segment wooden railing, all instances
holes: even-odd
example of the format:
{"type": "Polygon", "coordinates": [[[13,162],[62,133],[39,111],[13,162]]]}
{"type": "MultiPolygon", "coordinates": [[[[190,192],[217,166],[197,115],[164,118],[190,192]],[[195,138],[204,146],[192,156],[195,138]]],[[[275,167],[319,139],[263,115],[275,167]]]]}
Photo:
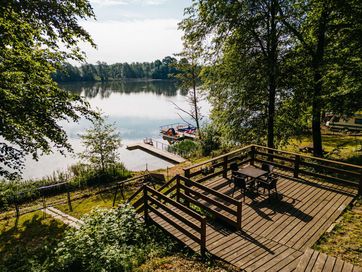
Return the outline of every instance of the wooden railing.
{"type": "Polygon", "coordinates": [[[187,205],[192,204],[206,211],[211,214],[217,219],[221,220],[237,229],[241,229],[242,223],[242,202],[217,191],[213,189],[191,180],[182,176],[177,179],[176,194],[177,200],[183,199],[183,202],[187,205]],[[212,206],[216,207],[216,209],[211,207],[212,206]],[[185,182],[183,185],[181,181],[185,182]]]}
{"type": "Polygon", "coordinates": [[[362,166],[345,163],[306,155],[302,154],[284,151],[257,145],[250,145],[226,154],[186,168],[184,168],[184,176],[198,182],[202,182],[211,178],[221,175],[226,178],[229,170],[231,162],[236,162],[240,165],[249,163],[253,165],[256,163],[268,163],[273,165],[277,168],[283,170],[291,176],[295,178],[314,177],[331,182],[337,182],[342,185],[355,187],[358,188],[358,194],[362,196],[362,166]]]}
{"type": "Polygon", "coordinates": [[[171,225],[179,231],[188,237],[192,240],[200,245],[200,252],[201,256],[205,256],[206,248],[206,218],[200,215],[191,209],[172,199],[168,197],[162,193],[148,186],[144,185],[142,190],[143,190],[143,198],[144,214],[145,222],[147,223],[151,220],[156,224],[158,224],[156,220],[152,220],[149,215],[150,211],[171,225]],[[170,215],[183,223],[192,229],[192,232],[185,228],[180,225],[177,221],[170,218],[170,215]],[[179,214],[176,210],[180,210],[186,214],[194,220],[189,220],[183,216],[179,214]],[[198,235],[194,235],[195,231],[198,235]],[[161,212],[162,209],[165,213],[161,212]]]}
{"type": "Polygon", "coordinates": [[[250,151],[252,146],[248,146],[234,151],[197,164],[191,166],[183,169],[184,171],[184,177],[192,179],[197,182],[202,182],[216,176],[221,175],[226,178],[228,170],[230,170],[230,164],[234,162],[240,165],[250,162],[251,158],[250,155],[250,151]]]}
{"type": "Polygon", "coordinates": [[[274,164],[275,167],[290,173],[291,177],[298,178],[315,177],[326,181],[333,182],[346,186],[354,187],[359,189],[359,194],[362,195],[362,166],[345,163],[306,155],[269,148],[262,146],[254,145],[252,151],[254,154],[254,162],[274,164]]]}

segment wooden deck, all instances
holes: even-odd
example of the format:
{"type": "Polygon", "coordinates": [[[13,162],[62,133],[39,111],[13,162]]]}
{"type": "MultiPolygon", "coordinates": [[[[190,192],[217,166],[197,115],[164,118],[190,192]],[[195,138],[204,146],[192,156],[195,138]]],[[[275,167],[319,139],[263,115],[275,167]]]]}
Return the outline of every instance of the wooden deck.
{"type": "Polygon", "coordinates": [[[362,272],[362,268],[356,266],[346,262],[342,260],[331,256],[327,256],[326,254],[315,251],[311,249],[307,249],[304,254],[300,259],[300,261],[296,269],[297,272],[325,271],[326,272],[362,272]]]}
{"type": "Polygon", "coordinates": [[[133,150],[138,149],[142,150],[155,156],[175,164],[181,163],[186,161],[186,159],[172,153],[153,147],[155,146],[141,142],[139,143],[130,144],[125,147],[129,150],[133,150]]]}
{"type": "MultiPolygon", "coordinates": [[[[278,198],[272,196],[270,200],[267,195],[247,194],[242,210],[242,226],[241,230],[236,231],[218,222],[212,222],[208,221],[206,229],[206,248],[209,253],[246,271],[295,271],[305,251],[315,243],[319,238],[337,218],[351,201],[356,194],[356,190],[320,181],[310,181],[299,179],[281,178],[278,182],[278,198]]],[[[159,216],[151,212],[148,216],[157,224],[197,252],[200,245],[185,236],[176,228],[165,221],[159,216]]],[[[231,196],[233,189],[228,178],[219,177],[207,181],[203,184],[218,191],[231,196]]],[[[167,217],[171,219],[184,229],[191,233],[196,232],[183,222],[172,216],[166,211],[162,211],[167,217]]],[[[177,214],[196,224],[198,223],[183,211],[173,208],[177,214]]],[[[241,193],[237,190],[233,198],[242,199],[241,193]]],[[[203,203],[218,211],[219,208],[209,203],[203,203]]],[[[205,200],[197,199],[201,203],[205,200]]]]}

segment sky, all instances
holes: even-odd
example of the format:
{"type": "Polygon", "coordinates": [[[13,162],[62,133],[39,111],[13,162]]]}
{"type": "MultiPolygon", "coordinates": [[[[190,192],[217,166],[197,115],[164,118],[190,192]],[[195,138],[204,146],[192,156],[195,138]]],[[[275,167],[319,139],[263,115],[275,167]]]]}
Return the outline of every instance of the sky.
{"type": "Polygon", "coordinates": [[[95,63],[98,61],[104,61],[110,64],[118,62],[146,62],[161,59],[166,56],[175,54],[182,50],[182,31],[178,30],[178,23],[183,19],[184,8],[191,6],[192,0],[90,0],[97,19],[93,20],[82,21],[81,24],[91,35],[97,45],[97,50],[86,44],[81,45],[82,50],[87,54],[87,63],[95,63]]]}

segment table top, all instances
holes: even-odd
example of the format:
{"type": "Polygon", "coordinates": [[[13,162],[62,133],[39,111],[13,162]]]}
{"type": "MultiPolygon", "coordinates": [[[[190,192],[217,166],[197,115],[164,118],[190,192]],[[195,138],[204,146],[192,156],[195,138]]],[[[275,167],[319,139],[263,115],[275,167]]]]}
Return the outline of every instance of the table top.
{"type": "Polygon", "coordinates": [[[263,170],[259,168],[257,168],[253,166],[247,166],[247,167],[239,169],[237,172],[241,174],[249,177],[256,178],[266,175],[268,172],[263,170]]]}

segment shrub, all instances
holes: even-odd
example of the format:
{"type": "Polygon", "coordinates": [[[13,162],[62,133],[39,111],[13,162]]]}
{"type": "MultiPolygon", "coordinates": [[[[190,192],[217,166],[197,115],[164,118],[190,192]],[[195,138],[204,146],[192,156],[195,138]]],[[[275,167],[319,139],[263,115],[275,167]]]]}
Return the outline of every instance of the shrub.
{"type": "Polygon", "coordinates": [[[190,140],[184,140],[182,141],[181,141],[169,146],[168,149],[169,152],[175,153],[186,158],[195,157],[200,155],[200,146],[199,142],[194,141],[190,140]]]}
{"type": "Polygon", "coordinates": [[[211,124],[210,124],[203,127],[202,132],[203,137],[201,141],[201,145],[202,153],[203,156],[209,156],[213,151],[218,150],[221,146],[221,136],[217,129],[211,124]]]}
{"type": "Polygon", "coordinates": [[[64,238],[57,246],[53,254],[48,260],[46,264],[48,270],[55,271],[130,271],[144,262],[149,258],[163,255],[173,249],[175,244],[171,241],[158,229],[154,227],[147,227],[139,221],[133,209],[127,206],[123,206],[122,208],[109,210],[101,209],[97,209],[82,219],[85,223],[79,230],[69,229],[66,233],[64,238]]]}

